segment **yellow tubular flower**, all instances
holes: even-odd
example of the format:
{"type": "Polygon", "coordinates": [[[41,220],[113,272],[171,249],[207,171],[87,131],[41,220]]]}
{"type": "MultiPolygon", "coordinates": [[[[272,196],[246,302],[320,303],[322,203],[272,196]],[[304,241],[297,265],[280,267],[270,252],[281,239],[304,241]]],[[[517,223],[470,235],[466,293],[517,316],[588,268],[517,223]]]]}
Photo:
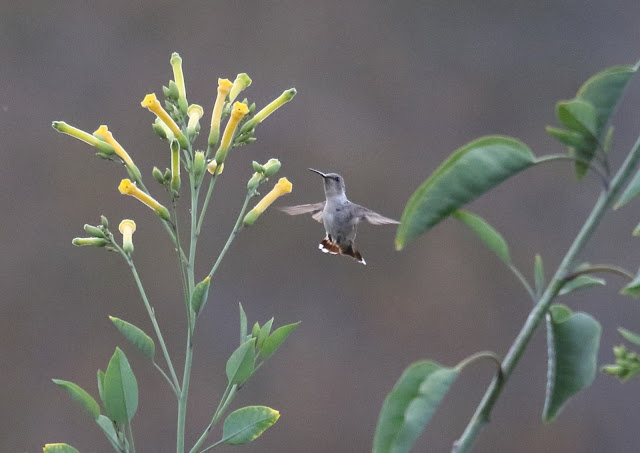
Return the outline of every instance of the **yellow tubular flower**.
{"type": "Polygon", "coordinates": [[[249,112],[249,108],[244,104],[239,102],[235,102],[234,107],[231,113],[230,118],[226,126],[221,142],[220,146],[215,156],[216,163],[224,163],[228,152],[231,147],[231,141],[240,120],[249,112]]]}
{"type": "Polygon", "coordinates": [[[107,143],[86,132],[67,124],[67,123],[60,121],[53,121],[51,126],[59,132],[66,134],[85,142],[97,148],[101,152],[107,155],[111,155],[115,154],[114,149],[107,143]]]}
{"type": "Polygon", "coordinates": [[[290,89],[285,91],[277,98],[269,104],[260,111],[243,126],[241,132],[246,132],[252,130],[272,113],[281,106],[289,101],[295,96],[297,92],[295,88],[290,89]]]}
{"type": "Polygon", "coordinates": [[[163,219],[170,222],[170,215],[168,210],[149,195],[138,188],[135,183],[134,183],[128,179],[123,179],[118,188],[121,194],[129,195],[137,199],[152,209],[163,219]]]}
{"type": "Polygon", "coordinates": [[[189,142],[175,122],[165,110],[157,99],[155,93],[147,94],[140,104],[158,116],[158,118],[166,124],[184,149],[189,149],[189,142]]]}
{"type": "Polygon", "coordinates": [[[136,179],[140,180],[141,176],[140,172],[135,164],[131,158],[121,145],[115,140],[112,134],[108,129],[106,125],[101,125],[93,134],[101,137],[113,148],[116,155],[118,155],[129,169],[133,172],[136,177],[136,179]]]}
{"type": "Polygon", "coordinates": [[[208,142],[209,147],[211,148],[216,146],[218,141],[220,132],[219,133],[222,112],[226,98],[229,93],[233,83],[227,79],[218,79],[217,95],[213,110],[209,135],[208,142]]]}
{"type": "Polygon", "coordinates": [[[187,109],[186,88],[185,86],[182,68],[182,60],[178,53],[174,52],[170,60],[172,67],[174,75],[174,80],[176,85],[178,89],[178,105],[183,115],[187,113],[187,109]]]}
{"type": "Polygon", "coordinates": [[[195,136],[197,126],[201,117],[203,116],[204,112],[203,108],[199,105],[193,104],[188,107],[187,112],[188,118],[189,118],[187,127],[187,131],[190,136],[195,136]]]}
{"type": "Polygon", "coordinates": [[[269,205],[273,203],[277,198],[292,191],[292,183],[286,178],[280,178],[280,179],[273,189],[259,202],[256,205],[245,217],[243,220],[243,225],[247,227],[253,224],[269,205]]]}
{"type": "Polygon", "coordinates": [[[119,225],[119,230],[123,236],[123,250],[127,253],[131,254],[133,252],[134,248],[132,240],[132,236],[136,229],[136,225],[134,221],[129,219],[123,219],[119,225]]]}
{"type": "Polygon", "coordinates": [[[240,92],[250,86],[252,81],[250,77],[246,73],[238,74],[229,93],[229,102],[234,102],[240,92]]]}

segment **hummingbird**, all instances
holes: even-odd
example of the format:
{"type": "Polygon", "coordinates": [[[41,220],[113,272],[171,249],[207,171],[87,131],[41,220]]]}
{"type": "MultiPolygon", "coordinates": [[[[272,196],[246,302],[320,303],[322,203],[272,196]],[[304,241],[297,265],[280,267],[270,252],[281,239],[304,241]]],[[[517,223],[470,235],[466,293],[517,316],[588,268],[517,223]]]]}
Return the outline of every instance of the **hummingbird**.
{"type": "Polygon", "coordinates": [[[296,215],[310,213],[313,219],[324,224],[326,235],[318,247],[323,253],[337,254],[350,256],[365,266],[365,261],[354,245],[358,222],[365,220],[374,225],[391,224],[399,224],[400,222],[383,216],[369,209],[349,201],[346,196],[345,189],[345,183],[343,177],[335,173],[326,173],[310,168],[309,170],[322,176],[324,180],[324,189],[326,201],[315,203],[284,207],[280,210],[290,215],[296,215]]]}

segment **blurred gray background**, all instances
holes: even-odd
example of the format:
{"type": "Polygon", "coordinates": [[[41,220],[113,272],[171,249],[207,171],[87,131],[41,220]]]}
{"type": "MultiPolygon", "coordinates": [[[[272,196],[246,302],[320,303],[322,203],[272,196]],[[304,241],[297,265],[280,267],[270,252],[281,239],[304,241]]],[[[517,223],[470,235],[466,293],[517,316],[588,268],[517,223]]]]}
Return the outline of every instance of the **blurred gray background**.
{"type": "MultiPolygon", "coordinates": [[[[114,226],[125,216],[137,220],[135,259],[176,363],[182,363],[184,322],[174,256],[163,229],[148,209],[116,191],[124,170],[94,157],[91,147],[51,130],[51,120],[63,120],[90,132],[105,123],[137,162],[160,200],[162,195],[149,176],[152,166],[168,166],[168,150],[149,128],[154,116],[138,105],[147,92],[158,93],[171,77],[170,53],[177,50],[183,58],[189,101],[204,105],[208,122],[218,79],[246,71],[254,80],[246,94],[261,107],[292,85],[298,89],[297,97],[258,128],[256,145],[233,150],[209,211],[198,257],[202,277],[225,242],[242,200],[252,161],[278,157],[295,190],[278,205],[315,202],[323,198],[321,181],[307,167],[343,174],[351,200],[398,219],[410,195],[451,152],[480,135],[499,133],[522,138],[538,155],[563,151],[543,130],[554,121],[554,102],[572,97],[587,77],[612,64],[635,62],[640,55],[640,4],[636,1],[320,1],[182,1],[38,2],[5,0],[0,7],[0,136],[2,140],[2,257],[0,319],[0,452],[38,452],[45,442],[67,442],[84,452],[110,450],[100,431],[50,378],[72,379],[96,396],[95,371],[106,366],[115,346],[124,348],[141,383],[140,408],[133,425],[139,452],[174,450],[176,404],[165,383],[107,320],[112,314],[152,331],[129,271],[117,256],[97,249],[71,247],[71,238],[83,235],[82,225],[106,215],[114,226]]],[[[381,403],[407,364],[427,357],[452,366],[475,351],[490,349],[503,356],[532,307],[527,295],[504,266],[462,226],[449,219],[399,253],[393,250],[395,227],[361,227],[357,243],[369,263],[366,268],[346,258],[325,256],[316,249],[323,228],[308,217],[289,217],[272,208],[236,239],[216,278],[196,336],[195,364],[190,397],[188,443],[192,444],[206,424],[225,385],[224,363],[238,342],[238,301],[242,301],[251,323],[276,317],[276,326],[301,320],[299,329],[238,396],[233,408],[260,403],[281,410],[281,420],[253,444],[232,451],[354,452],[369,451],[381,403]]],[[[603,375],[570,402],[554,424],[541,423],[546,371],[545,334],[537,332],[477,444],[477,451],[636,452],[640,394],[637,381],[623,385],[603,375]]],[[[568,163],[554,163],[522,173],[471,205],[504,234],[515,262],[530,277],[535,253],[541,253],[550,275],[592,207],[600,187],[594,176],[576,184],[568,163]]],[[[492,364],[480,362],[464,370],[414,450],[445,452],[465,427],[493,374],[492,364]]],[[[622,280],[608,276],[609,286],[566,297],[563,302],[597,317],[603,324],[600,364],[611,362],[611,346],[620,342],[616,326],[640,330],[638,303],[617,296],[622,280]]],[[[636,270],[640,243],[629,234],[640,218],[637,202],[607,216],[581,258],[594,262],[614,262],[636,270]]],[[[640,81],[635,79],[615,118],[614,165],[619,163],[640,130],[640,81]]]]}

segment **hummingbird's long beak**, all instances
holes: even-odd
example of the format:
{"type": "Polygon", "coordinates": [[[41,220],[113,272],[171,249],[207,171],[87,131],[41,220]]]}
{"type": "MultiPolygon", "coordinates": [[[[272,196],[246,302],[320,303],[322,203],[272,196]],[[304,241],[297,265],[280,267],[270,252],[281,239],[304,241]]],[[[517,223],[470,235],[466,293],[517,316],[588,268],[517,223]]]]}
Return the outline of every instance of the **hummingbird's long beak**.
{"type": "Polygon", "coordinates": [[[324,173],[314,169],[310,168],[307,169],[318,174],[324,178],[326,178],[326,174],[324,174],[324,173]]]}

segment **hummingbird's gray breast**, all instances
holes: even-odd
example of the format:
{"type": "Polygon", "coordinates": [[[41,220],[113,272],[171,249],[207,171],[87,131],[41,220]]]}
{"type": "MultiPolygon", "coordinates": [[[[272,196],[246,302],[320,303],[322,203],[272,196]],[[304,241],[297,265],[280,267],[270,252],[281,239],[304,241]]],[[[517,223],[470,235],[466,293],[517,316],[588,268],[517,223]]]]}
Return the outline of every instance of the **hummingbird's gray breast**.
{"type": "Polygon", "coordinates": [[[328,200],[323,211],[323,223],[326,231],[330,236],[332,240],[339,244],[347,244],[355,239],[357,222],[356,222],[354,210],[352,208],[352,203],[347,200],[328,200]]]}

